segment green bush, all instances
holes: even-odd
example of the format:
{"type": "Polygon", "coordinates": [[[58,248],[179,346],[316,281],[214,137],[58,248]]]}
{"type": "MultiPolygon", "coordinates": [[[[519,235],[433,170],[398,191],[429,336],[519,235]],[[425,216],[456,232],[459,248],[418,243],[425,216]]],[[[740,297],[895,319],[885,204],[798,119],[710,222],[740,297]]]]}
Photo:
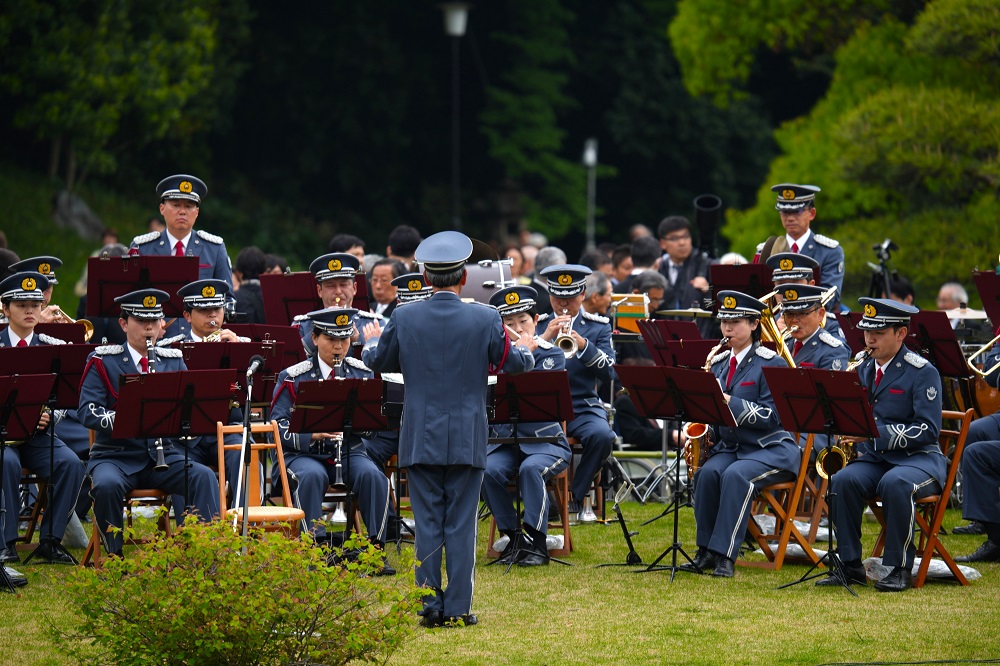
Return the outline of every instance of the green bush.
{"type": "Polygon", "coordinates": [[[187,524],[169,538],[158,533],[153,542],[129,553],[126,560],[112,559],[100,570],[81,570],[69,576],[68,591],[82,618],[82,624],[69,634],[53,630],[60,645],[75,655],[96,649],[95,663],[204,665],[227,664],[345,664],[353,660],[384,661],[414,632],[414,613],[424,592],[415,586],[412,562],[400,562],[400,574],[393,578],[373,576],[382,555],[360,537],[352,537],[343,547],[361,549],[359,557],[342,568],[326,566],[327,549],[314,546],[307,537],[297,541],[272,533],[254,533],[245,542],[228,523],[218,521],[207,524],[187,524]]]}

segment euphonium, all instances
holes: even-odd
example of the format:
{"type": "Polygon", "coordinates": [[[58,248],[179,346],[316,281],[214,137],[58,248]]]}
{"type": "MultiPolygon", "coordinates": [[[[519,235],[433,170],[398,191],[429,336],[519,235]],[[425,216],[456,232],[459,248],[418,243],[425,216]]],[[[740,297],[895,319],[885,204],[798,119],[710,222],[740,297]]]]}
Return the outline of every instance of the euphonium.
{"type": "Polygon", "coordinates": [[[775,346],[777,352],[788,364],[792,368],[796,367],[794,360],[785,343],[785,340],[782,334],[777,328],[774,318],[774,309],[770,302],[777,292],[772,292],[758,300],[765,306],[761,313],[760,324],[762,328],[762,340],[772,342],[775,346]]]}
{"type": "MultiPolygon", "coordinates": [[[[576,355],[578,348],[577,342],[570,332],[572,320],[569,320],[555,339],[555,345],[563,352],[566,359],[572,358],[576,355]]],[[[563,315],[568,314],[568,310],[564,309],[563,315]]]]}
{"type": "MultiPolygon", "coordinates": [[[[156,444],[156,463],[154,467],[154,471],[163,471],[169,468],[165,460],[162,437],[157,439],[156,444]]],[[[155,374],[155,346],[152,338],[146,338],[147,358],[148,374],[155,374]]]]}
{"type": "MultiPolygon", "coordinates": [[[[856,443],[843,437],[838,437],[833,445],[825,448],[817,454],[815,465],[817,473],[821,478],[827,479],[844,468],[849,463],[857,457],[856,443]]],[[[869,358],[871,354],[871,348],[866,348],[855,357],[846,368],[844,372],[853,371],[859,365],[869,358]]]]}
{"type": "Polygon", "coordinates": [[[65,313],[58,305],[54,305],[55,312],[69,323],[74,324],[78,323],[83,325],[85,330],[84,341],[89,342],[94,333],[94,326],[89,320],[85,319],[74,320],[65,313]]]}

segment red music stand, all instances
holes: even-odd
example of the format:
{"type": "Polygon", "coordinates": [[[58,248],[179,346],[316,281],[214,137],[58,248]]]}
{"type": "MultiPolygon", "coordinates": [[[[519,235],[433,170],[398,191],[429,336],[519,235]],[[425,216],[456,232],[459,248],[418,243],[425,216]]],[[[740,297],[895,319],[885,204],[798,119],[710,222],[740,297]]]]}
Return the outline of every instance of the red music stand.
{"type": "Polygon", "coordinates": [[[317,291],[317,284],[312,272],[298,272],[277,275],[273,274],[262,274],[260,278],[266,321],[269,325],[290,326],[296,316],[324,308],[317,291]]]}
{"type": "Polygon", "coordinates": [[[678,362],[678,354],[683,355],[689,362],[688,353],[694,354],[696,349],[705,349],[701,354],[702,361],[697,366],[701,367],[708,352],[717,342],[703,340],[697,325],[690,321],[679,321],[659,319],[646,319],[637,322],[643,341],[657,365],[675,366],[688,364],[678,362]],[[708,346],[700,345],[704,342],[709,342],[708,346]]]}
{"type": "MultiPolygon", "coordinates": [[[[50,374],[26,374],[0,377],[0,470],[3,469],[5,452],[9,441],[27,440],[36,432],[43,408],[49,403],[56,377],[50,374]]],[[[5,567],[0,563],[0,584],[11,592],[15,592],[15,587],[5,567]]],[[[3,479],[0,477],[0,495],[6,492],[3,486],[3,479]]]]}
{"type": "MultiPolygon", "coordinates": [[[[765,367],[763,373],[771,391],[780,420],[788,432],[826,434],[828,451],[833,445],[835,436],[878,437],[878,431],[867,396],[867,389],[861,384],[858,373],[809,368],[765,367]]],[[[827,552],[799,580],[780,586],[778,590],[825,575],[821,572],[811,573],[825,562],[829,570],[849,592],[856,596],[843,575],[843,565],[833,546],[833,532],[836,525],[827,488],[827,505],[830,511],[830,526],[827,552]]]]}
{"type": "Polygon", "coordinates": [[[160,289],[171,295],[169,301],[162,305],[165,317],[181,317],[183,312],[183,299],[176,294],[179,288],[199,278],[199,257],[149,256],[131,255],[122,257],[92,257],[88,259],[88,285],[87,316],[92,317],[105,317],[118,319],[122,308],[113,300],[122,295],[139,289],[154,288],[160,289]]]}
{"type": "Polygon", "coordinates": [[[84,324],[78,323],[40,323],[35,326],[34,332],[40,334],[44,334],[63,341],[70,344],[86,344],[86,328],[84,324]]]}
{"type": "Polygon", "coordinates": [[[942,311],[922,310],[911,317],[905,344],[911,349],[931,361],[942,377],[968,378],[973,375],[946,313],[942,311]]]}
{"type": "Polygon", "coordinates": [[[299,332],[296,328],[289,326],[261,324],[227,324],[226,327],[241,337],[247,337],[256,342],[284,342],[283,353],[283,369],[306,359],[306,355],[299,332]]]}
{"type": "Polygon", "coordinates": [[[237,369],[241,374],[248,368],[254,356],[260,356],[265,360],[260,372],[260,381],[254,381],[252,385],[251,405],[255,407],[269,406],[278,374],[286,367],[284,353],[285,343],[270,340],[262,342],[243,342],[221,341],[202,343],[182,340],[171,345],[182,352],[185,366],[190,370],[237,369]]]}
{"type": "Polygon", "coordinates": [[[726,290],[735,290],[749,295],[755,298],[763,297],[775,289],[772,277],[773,270],[765,264],[743,264],[737,265],[715,264],[710,265],[709,270],[713,299],[716,303],[713,310],[717,310],[717,298],[718,292],[726,290]]]}
{"type": "MultiPolygon", "coordinates": [[[[726,402],[719,382],[713,374],[700,370],[666,367],[616,366],[615,370],[640,415],[646,418],[674,420],[679,433],[685,420],[736,428],[736,422],[726,402]]],[[[674,516],[673,533],[673,543],[642,572],[671,570],[671,583],[676,572],[681,570],[677,563],[677,553],[681,554],[694,566],[693,560],[682,549],[678,535],[678,527],[680,503],[680,463],[675,465],[675,478],[673,499],[660,517],[672,512],[674,516]],[[673,556],[672,564],[668,566],[657,566],[662,559],[672,552],[673,556]]]]}
{"type": "MultiPolygon", "coordinates": [[[[235,369],[219,370],[190,370],[147,374],[125,375],[121,378],[120,390],[112,436],[117,439],[161,439],[166,438],[188,440],[196,436],[216,435],[216,422],[228,423],[235,385],[238,375],[235,369]]],[[[189,505],[188,473],[189,461],[188,446],[184,444],[185,489],[185,514],[189,505]]]]}
{"type": "Polygon", "coordinates": [[[988,316],[995,334],[1000,326],[1000,275],[995,271],[973,271],[973,279],[979,293],[983,308],[988,316]]]}
{"type": "Polygon", "coordinates": [[[836,312],[835,316],[844,334],[847,343],[853,355],[855,355],[867,347],[864,338],[863,330],[857,327],[863,316],[861,312],[850,312],[846,313],[836,312]]]}

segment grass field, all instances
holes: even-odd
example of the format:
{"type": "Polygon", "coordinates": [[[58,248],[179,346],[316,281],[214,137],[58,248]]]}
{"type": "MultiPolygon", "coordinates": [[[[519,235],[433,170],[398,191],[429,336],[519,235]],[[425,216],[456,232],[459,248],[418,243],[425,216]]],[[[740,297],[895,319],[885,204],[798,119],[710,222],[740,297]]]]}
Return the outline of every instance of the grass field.
{"type": "MultiPolygon", "coordinates": [[[[480,524],[480,560],[477,567],[475,609],[481,624],[463,629],[420,630],[389,663],[396,664],[770,664],[969,661],[1000,660],[1000,563],[977,566],[983,577],[965,588],[949,582],[930,582],[922,589],[891,595],[856,586],[857,599],[841,589],[815,588],[811,582],[781,591],[776,586],[798,579],[807,568],[790,564],[776,572],[739,567],[733,580],[679,573],[671,584],[668,572],[633,573],[634,567],[595,568],[599,563],[623,562],[628,551],[618,524],[574,526],[575,551],[568,559],[573,565],[510,570],[487,565],[483,557],[488,523],[480,524]]],[[[60,588],[69,567],[33,565],[20,567],[31,583],[18,595],[0,594],[0,664],[77,664],[80,656],[60,653],[51,643],[46,625],[73,623],[74,614],[60,588]]],[[[661,513],[663,506],[628,503],[622,507],[631,528],[640,531],[634,539],[636,550],[647,564],[671,544],[672,522],[668,517],[641,528],[638,523],[661,513]]],[[[952,555],[972,552],[983,538],[947,535],[943,538],[952,555]]],[[[690,508],[681,513],[681,537],[685,550],[694,555],[694,521],[690,508]]],[[[876,534],[875,523],[866,523],[865,548],[870,549],[876,534]]],[[[956,510],[946,517],[947,529],[963,522],[956,510]]]]}

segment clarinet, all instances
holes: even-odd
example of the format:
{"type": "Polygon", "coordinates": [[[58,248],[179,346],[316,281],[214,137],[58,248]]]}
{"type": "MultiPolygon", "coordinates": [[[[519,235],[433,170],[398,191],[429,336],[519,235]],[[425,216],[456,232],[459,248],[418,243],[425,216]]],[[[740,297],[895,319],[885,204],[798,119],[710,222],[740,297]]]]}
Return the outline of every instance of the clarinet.
{"type": "MultiPolygon", "coordinates": [[[[169,468],[165,460],[162,438],[157,438],[156,445],[156,463],[154,467],[154,471],[164,471],[169,468]]],[[[152,338],[146,338],[147,358],[148,374],[155,374],[155,350],[152,338]]]]}

